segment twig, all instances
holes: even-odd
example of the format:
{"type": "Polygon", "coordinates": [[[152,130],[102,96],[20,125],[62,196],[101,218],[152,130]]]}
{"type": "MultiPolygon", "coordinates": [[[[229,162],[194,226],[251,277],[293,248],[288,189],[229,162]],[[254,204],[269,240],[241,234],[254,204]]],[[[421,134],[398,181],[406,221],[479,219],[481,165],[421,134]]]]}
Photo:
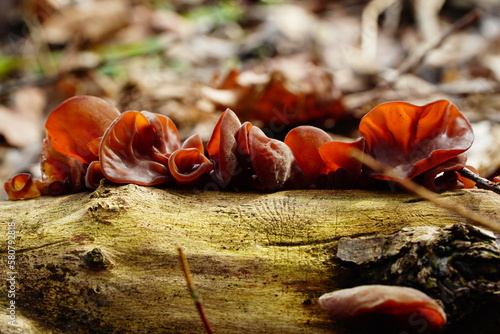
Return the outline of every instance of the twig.
{"type": "Polygon", "coordinates": [[[349,153],[351,156],[370,168],[385,175],[393,180],[409,191],[435,204],[436,205],[456,213],[489,229],[500,233],[500,224],[486,216],[479,214],[456,202],[452,202],[420,185],[409,179],[400,177],[392,171],[392,169],[376,160],[372,157],[358,149],[352,148],[349,153]]]}
{"type": "Polygon", "coordinates": [[[0,96],[5,95],[11,92],[26,86],[40,86],[55,83],[60,77],[60,75],[54,75],[56,76],[32,77],[26,77],[18,79],[15,79],[0,85],[0,96]]]}
{"type": "Polygon", "coordinates": [[[417,68],[423,61],[429,52],[441,46],[446,39],[456,32],[462,30],[478,20],[480,13],[478,9],[474,9],[458,20],[439,37],[432,42],[425,45],[415,51],[401,63],[395,73],[391,74],[391,78],[386,80],[388,84],[392,84],[402,75],[410,72],[417,68]]]}
{"type": "Polygon", "coordinates": [[[363,10],[362,15],[361,52],[362,50],[363,61],[367,63],[372,63],[376,60],[378,31],[378,18],[381,13],[394,4],[398,0],[372,0],[367,4],[363,10]]]}
{"type": "MultiPolygon", "coordinates": [[[[349,94],[344,96],[344,101],[348,109],[358,109],[362,106],[371,102],[380,100],[381,96],[389,88],[403,75],[410,72],[419,67],[430,52],[443,44],[445,40],[456,32],[462,30],[475,22],[479,18],[481,13],[479,9],[474,9],[457,21],[450,27],[438,38],[432,42],[418,48],[411,52],[400,64],[396,69],[392,69],[380,74],[380,81],[378,85],[367,91],[349,94]]],[[[403,97],[394,90],[391,95],[384,94],[385,99],[400,99],[403,97]]],[[[488,91],[490,94],[498,92],[498,86],[488,91]]]]}
{"type": "Polygon", "coordinates": [[[213,331],[205,313],[203,304],[201,296],[197,291],[194,286],[194,285],[189,268],[187,260],[183,251],[181,247],[177,247],[178,252],[183,271],[187,284],[189,290],[194,301],[199,314],[204,326],[205,330],[209,334],[213,334],[213,331]]]}
{"type": "Polygon", "coordinates": [[[490,190],[498,194],[500,194],[500,184],[495,183],[480,176],[474,173],[466,168],[464,168],[456,171],[462,176],[475,182],[476,182],[476,186],[479,188],[490,190]]]}

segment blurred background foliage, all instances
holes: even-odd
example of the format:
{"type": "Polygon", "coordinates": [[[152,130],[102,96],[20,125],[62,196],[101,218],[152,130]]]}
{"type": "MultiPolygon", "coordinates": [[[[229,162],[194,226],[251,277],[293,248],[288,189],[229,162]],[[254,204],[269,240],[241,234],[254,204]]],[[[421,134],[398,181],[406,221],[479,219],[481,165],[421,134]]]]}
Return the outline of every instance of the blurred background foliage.
{"type": "Polygon", "coordinates": [[[336,138],[356,138],[357,121],[378,103],[394,100],[423,104],[444,98],[453,101],[474,124],[476,139],[468,160],[483,176],[490,177],[500,174],[500,157],[497,152],[500,141],[500,3],[495,0],[393,0],[265,1],[141,0],[3,0],[0,4],[0,182],[19,172],[39,173],[39,156],[45,118],[55,106],[73,95],[95,95],[109,100],[123,110],[147,110],[168,115],[178,125],[183,139],[196,132],[207,140],[220,113],[229,106],[242,118],[270,129],[269,133],[279,138],[293,126],[306,123],[322,127],[336,138]]]}

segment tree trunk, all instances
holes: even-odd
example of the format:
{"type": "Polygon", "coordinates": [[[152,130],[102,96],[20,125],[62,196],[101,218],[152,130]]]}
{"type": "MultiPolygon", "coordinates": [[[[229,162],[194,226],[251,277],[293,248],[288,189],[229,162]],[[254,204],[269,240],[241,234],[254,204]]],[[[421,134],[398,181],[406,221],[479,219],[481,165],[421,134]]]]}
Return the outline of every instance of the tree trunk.
{"type": "MultiPolygon", "coordinates": [[[[0,202],[1,225],[15,243],[2,243],[2,258],[14,259],[8,255],[15,255],[15,263],[9,268],[6,260],[2,261],[2,272],[7,280],[7,292],[15,292],[15,298],[3,293],[2,306],[11,308],[14,300],[16,321],[27,328],[8,326],[8,313],[3,312],[0,327],[2,333],[37,333],[36,328],[46,333],[203,333],[203,327],[186,284],[177,253],[177,245],[184,249],[198,291],[203,298],[206,313],[215,333],[345,333],[340,326],[327,317],[317,304],[317,297],[336,288],[336,265],[332,262],[339,238],[395,232],[406,226],[434,225],[441,226],[467,220],[410,194],[359,191],[303,190],[270,193],[203,192],[123,185],[118,187],[102,186],[93,193],[82,193],[61,197],[44,197],[28,201],[0,202]]],[[[499,221],[500,196],[484,190],[464,190],[443,194],[451,201],[460,202],[499,221]]]]}

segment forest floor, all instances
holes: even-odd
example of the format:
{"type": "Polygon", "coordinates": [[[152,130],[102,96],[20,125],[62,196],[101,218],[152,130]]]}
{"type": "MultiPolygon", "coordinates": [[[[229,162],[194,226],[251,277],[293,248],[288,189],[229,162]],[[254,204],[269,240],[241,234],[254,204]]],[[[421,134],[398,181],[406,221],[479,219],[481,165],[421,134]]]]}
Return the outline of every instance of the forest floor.
{"type": "MultiPolygon", "coordinates": [[[[177,125],[183,139],[197,132],[207,141],[221,112],[228,106],[236,112],[242,121],[250,120],[268,129],[267,133],[279,138],[292,127],[301,124],[311,124],[321,127],[337,138],[356,138],[358,120],[374,106],[387,101],[400,100],[421,105],[440,99],[449,99],[469,118],[475,131],[475,141],[468,153],[468,164],[474,166],[483,177],[491,178],[500,174],[500,14],[500,7],[495,0],[445,1],[442,7],[430,8],[428,2],[396,1],[385,10],[378,5],[386,1],[243,1],[178,0],[169,2],[150,0],[33,0],[17,1],[11,0],[0,3],[0,183],[17,173],[27,172],[40,176],[39,162],[46,116],[60,103],[73,95],[95,95],[110,101],[121,110],[148,110],[169,116],[177,125]]],[[[6,199],[2,189],[0,198],[6,199]]]]}

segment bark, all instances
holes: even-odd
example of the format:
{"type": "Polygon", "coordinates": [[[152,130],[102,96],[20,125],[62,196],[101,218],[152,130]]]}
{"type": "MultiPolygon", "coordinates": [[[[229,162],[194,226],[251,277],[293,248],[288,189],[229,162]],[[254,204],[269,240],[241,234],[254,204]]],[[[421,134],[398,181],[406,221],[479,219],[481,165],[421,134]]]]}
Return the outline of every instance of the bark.
{"type": "MultiPolygon", "coordinates": [[[[15,272],[16,316],[28,329],[14,329],[1,319],[0,333],[36,333],[36,327],[43,333],[203,333],[203,327],[185,282],[176,247],[181,246],[186,254],[196,287],[203,298],[206,312],[215,333],[347,333],[341,327],[326,316],[316,303],[320,295],[338,288],[338,267],[333,260],[339,238],[393,233],[404,227],[425,225],[442,226],[459,222],[464,223],[465,219],[409,194],[344,190],[287,191],[268,194],[260,193],[203,192],[126,185],[122,186],[102,186],[93,193],[82,193],[61,197],[44,197],[28,201],[0,202],[1,228],[15,231],[16,264],[13,268],[6,268],[7,261],[2,261],[1,273],[15,272]]],[[[500,203],[498,195],[484,190],[453,191],[442,195],[451,200],[464,204],[499,221],[498,207],[500,203]]],[[[5,292],[0,300],[2,307],[8,307],[10,300],[5,292]]],[[[7,258],[7,244],[1,243],[2,259],[7,258]]]]}
{"type": "MultiPolygon", "coordinates": [[[[343,267],[338,273],[341,277],[338,281],[345,281],[348,287],[369,284],[408,286],[418,289],[439,302],[447,314],[447,332],[456,334],[461,333],[499,333],[498,312],[500,308],[500,301],[498,297],[500,289],[500,244],[495,234],[466,224],[456,224],[447,227],[421,226],[407,228],[388,236],[373,236],[357,238],[341,238],[338,243],[338,250],[336,256],[343,267]],[[470,323],[482,325],[470,327],[470,323]]],[[[414,328],[417,333],[425,332],[420,328],[414,328]]]]}

